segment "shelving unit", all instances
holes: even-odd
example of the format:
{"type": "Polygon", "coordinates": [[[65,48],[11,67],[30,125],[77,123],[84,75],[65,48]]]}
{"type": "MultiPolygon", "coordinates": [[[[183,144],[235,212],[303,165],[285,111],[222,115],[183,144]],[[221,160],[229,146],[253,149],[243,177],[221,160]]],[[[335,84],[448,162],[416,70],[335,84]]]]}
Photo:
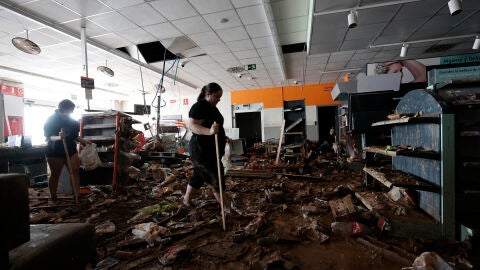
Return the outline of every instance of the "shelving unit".
{"type": "Polygon", "coordinates": [[[430,217],[430,222],[424,222],[420,225],[412,221],[405,221],[398,223],[392,222],[392,231],[394,235],[404,234],[412,236],[421,236],[427,231],[442,232],[435,236],[445,239],[455,239],[456,235],[455,202],[455,145],[454,136],[455,132],[454,115],[445,113],[449,110],[446,104],[439,95],[422,90],[413,90],[406,94],[397,105],[395,113],[411,115],[413,116],[398,119],[375,122],[371,127],[382,127],[387,126],[391,127],[391,146],[386,152],[387,146],[373,146],[365,147],[364,151],[391,157],[391,167],[386,168],[370,167],[371,162],[367,159],[367,166],[363,169],[369,179],[373,179],[390,189],[396,187],[408,189],[418,200],[418,207],[430,217]]]}
{"type": "MultiPolygon", "coordinates": [[[[111,184],[116,185],[118,181],[119,165],[118,167],[120,146],[120,135],[121,123],[140,123],[137,121],[132,119],[131,116],[121,112],[111,111],[111,112],[87,114],[82,115],[80,126],[80,136],[85,139],[91,141],[97,145],[100,159],[104,162],[105,166],[89,172],[86,172],[89,178],[95,178],[87,180],[91,181],[97,179],[102,182],[106,182],[103,178],[107,174],[111,173],[111,184]]],[[[126,128],[132,128],[130,126],[126,128]]]]}
{"type": "Polygon", "coordinates": [[[285,146],[286,152],[284,156],[285,158],[293,160],[299,160],[305,156],[305,141],[306,125],[305,100],[295,100],[293,101],[284,101],[284,108],[285,130],[284,134],[285,138],[285,146]]]}
{"type": "Polygon", "coordinates": [[[480,79],[470,79],[466,80],[453,80],[440,84],[436,84],[436,92],[450,105],[450,109],[455,115],[455,155],[456,159],[454,167],[459,168],[455,172],[456,185],[455,186],[457,223],[460,225],[460,241],[466,237],[465,231],[465,227],[477,234],[480,229],[480,225],[477,218],[480,213],[480,210],[473,206],[477,205],[480,201],[480,105],[480,79]]]}

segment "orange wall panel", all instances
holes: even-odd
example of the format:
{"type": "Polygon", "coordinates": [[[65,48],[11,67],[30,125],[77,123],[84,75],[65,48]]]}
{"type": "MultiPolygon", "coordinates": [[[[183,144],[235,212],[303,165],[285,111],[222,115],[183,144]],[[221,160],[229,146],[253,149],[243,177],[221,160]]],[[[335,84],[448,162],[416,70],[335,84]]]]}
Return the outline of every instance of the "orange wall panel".
{"type": "Polygon", "coordinates": [[[269,88],[250,90],[233,90],[231,93],[231,104],[240,104],[263,103],[265,108],[283,108],[283,101],[298,100],[305,99],[305,105],[308,106],[317,105],[317,106],[338,104],[340,103],[332,100],[330,92],[336,83],[329,83],[327,84],[305,85],[302,92],[302,86],[290,86],[274,88],[269,88]]]}
{"type": "Polygon", "coordinates": [[[279,108],[283,107],[282,88],[269,88],[250,90],[236,90],[231,92],[231,104],[244,104],[259,103],[263,103],[265,108],[279,108]]]}

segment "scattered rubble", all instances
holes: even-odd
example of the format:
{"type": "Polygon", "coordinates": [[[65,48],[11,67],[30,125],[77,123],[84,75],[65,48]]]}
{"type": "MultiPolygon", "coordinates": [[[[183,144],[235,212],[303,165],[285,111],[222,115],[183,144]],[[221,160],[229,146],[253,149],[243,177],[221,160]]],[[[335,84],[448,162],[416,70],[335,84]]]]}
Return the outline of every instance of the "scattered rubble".
{"type": "Polygon", "coordinates": [[[437,248],[438,253],[421,253],[435,246],[429,240],[388,237],[392,227],[391,219],[395,217],[407,218],[416,204],[406,190],[399,188],[384,189],[365,187],[361,172],[338,167],[335,156],[326,155],[310,161],[309,174],[299,174],[303,164],[275,164],[272,159],[255,157],[244,165],[233,164],[227,175],[225,192],[231,200],[226,233],[221,228],[221,218],[220,207],[208,188],[202,188],[193,201],[191,210],[184,216],[175,216],[192,170],[190,161],[186,160],[183,166],[170,169],[159,166],[141,168],[142,177],[136,177],[119,192],[112,192],[112,186],[88,186],[89,193],[80,197],[81,204],[75,205],[72,197],[59,195],[59,200],[54,204],[48,201],[48,188],[30,189],[31,223],[84,222],[94,225],[97,235],[97,256],[95,269],[337,269],[442,269],[451,269],[451,264],[460,269],[472,269],[478,260],[472,260],[468,255],[472,247],[458,248],[458,243],[437,248]]]}

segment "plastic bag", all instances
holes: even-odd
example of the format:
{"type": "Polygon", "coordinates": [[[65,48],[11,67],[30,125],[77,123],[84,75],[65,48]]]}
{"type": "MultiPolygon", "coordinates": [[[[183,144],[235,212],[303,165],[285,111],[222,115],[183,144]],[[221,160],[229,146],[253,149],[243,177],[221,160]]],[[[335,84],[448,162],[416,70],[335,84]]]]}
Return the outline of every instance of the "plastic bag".
{"type": "Polygon", "coordinates": [[[135,225],[133,229],[132,230],[133,236],[134,234],[136,238],[144,239],[152,248],[154,246],[154,242],[155,240],[159,241],[160,239],[161,238],[157,238],[159,234],[165,234],[168,230],[164,227],[158,226],[158,225],[152,222],[148,222],[150,223],[143,223],[135,225]]]}
{"type": "Polygon", "coordinates": [[[89,144],[84,147],[79,155],[80,161],[81,159],[81,164],[84,166],[86,171],[94,170],[95,169],[103,165],[103,164],[98,155],[96,144],[92,143],[93,144],[89,144]]]}

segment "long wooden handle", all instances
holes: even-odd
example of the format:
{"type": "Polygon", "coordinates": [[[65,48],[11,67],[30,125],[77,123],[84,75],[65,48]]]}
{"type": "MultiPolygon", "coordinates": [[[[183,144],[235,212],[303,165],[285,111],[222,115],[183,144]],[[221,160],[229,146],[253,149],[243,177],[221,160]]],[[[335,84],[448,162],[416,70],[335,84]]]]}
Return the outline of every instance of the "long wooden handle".
{"type": "MultiPolygon", "coordinates": [[[[66,159],[67,167],[69,171],[70,177],[70,182],[76,204],[80,203],[79,202],[78,199],[78,195],[76,187],[76,181],[75,177],[71,163],[70,157],[68,151],[67,143],[65,138],[62,138],[66,159]]],[[[63,133],[63,128],[62,131],[63,133]]]]}
{"type": "Polygon", "coordinates": [[[215,140],[216,152],[217,164],[218,178],[220,194],[221,213],[222,217],[223,228],[224,232],[226,229],[226,225],[224,209],[223,196],[223,188],[221,178],[221,171],[220,162],[219,149],[218,134],[215,134],[215,140]]]}

